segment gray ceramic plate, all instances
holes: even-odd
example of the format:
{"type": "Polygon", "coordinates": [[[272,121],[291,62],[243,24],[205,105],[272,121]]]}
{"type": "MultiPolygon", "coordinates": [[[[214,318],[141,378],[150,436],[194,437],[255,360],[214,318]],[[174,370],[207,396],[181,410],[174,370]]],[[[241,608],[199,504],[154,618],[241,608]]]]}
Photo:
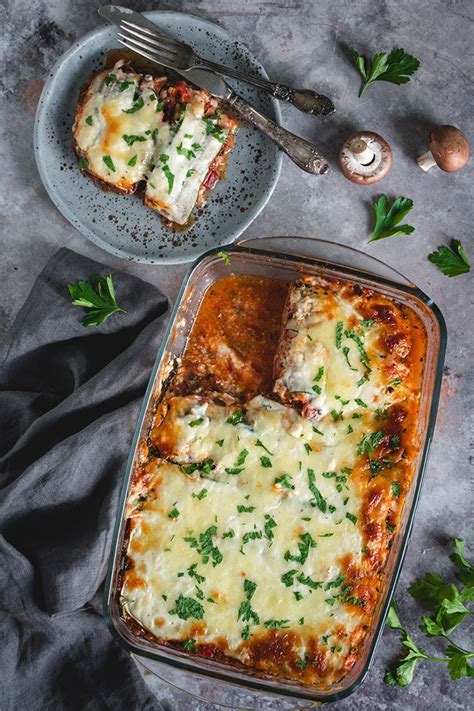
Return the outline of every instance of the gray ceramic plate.
{"type": "MultiPolygon", "coordinates": [[[[230,242],[242,233],[263,208],[274,190],[280,172],[281,155],[278,149],[260,133],[250,127],[244,127],[238,132],[235,149],[230,157],[227,175],[209,195],[207,203],[191,228],[183,232],[172,232],[162,225],[159,215],[143,205],[142,198],[136,195],[124,196],[103,192],[77,169],[77,160],[72,149],[71,129],[79,90],[91,74],[101,68],[105,53],[118,46],[115,27],[105,25],[88,34],[72,46],[55,65],[42,92],[35,121],[34,146],[37,165],[43,183],[54,203],[67,219],[90,240],[116,256],[151,263],[176,263],[191,260],[209,248],[230,242]]],[[[209,59],[267,78],[266,72],[244,45],[234,40],[220,26],[197,17],[181,13],[153,11],[145,15],[159,26],[176,37],[192,44],[195,49],[209,59]]],[[[279,107],[274,100],[246,85],[232,82],[236,90],[257,108],[276,121],[280,119],[279,107]]]]}

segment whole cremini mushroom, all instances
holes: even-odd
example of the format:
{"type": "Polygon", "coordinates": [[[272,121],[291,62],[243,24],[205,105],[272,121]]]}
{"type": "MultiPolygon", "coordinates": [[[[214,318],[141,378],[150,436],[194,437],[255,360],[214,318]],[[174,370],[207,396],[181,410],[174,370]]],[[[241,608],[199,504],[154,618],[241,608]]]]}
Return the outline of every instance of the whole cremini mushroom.
{"type": "Polygon", "coordinates": [[[392,151],[387,141],[378,134],[370,131],[359,131],[350,135],[343,144],[339,152],[339,166],[345,177],[352,182],[361,185],[368,185],[379,181],[384,178],[390,169],[392,162],[392,151]]]}
{"type": "Polygon", "coordinates": [[[442,170],[448,172],[455,172],[461,169],[468,162],[470,155],[470,148],[469,143],[466,137],[460,130],[453,126],[449,125],[442,125],[433,129],[430,135],[429,142],[429,150],[424,154],[418,157],[417,161],[419,165],[423,170],[427,171],[436,165],[442,170]]]}

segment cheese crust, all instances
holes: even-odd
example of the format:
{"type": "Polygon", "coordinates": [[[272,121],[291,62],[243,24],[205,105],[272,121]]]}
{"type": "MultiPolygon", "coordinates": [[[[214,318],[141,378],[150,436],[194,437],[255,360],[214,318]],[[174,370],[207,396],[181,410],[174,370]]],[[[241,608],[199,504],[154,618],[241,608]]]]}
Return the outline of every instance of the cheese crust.
{"type": "MultiPolygon", "coordinates": [[[[326,689],[343,678],[356,663],[371,620],[419,449],[417,423],[426,341],[425,330],[414,312],[378,293],[336,280],[305,276],[288,286],[278,343],[271,325],[261,329],[267,352],[275,353],[274,362],[258,363],[262,353],[242,344],[249,368],[261,372],[261,386],[244,379],[229,397],[229,375],[225,359],[206,359],[200,385],[189,377],[197,343],[212,331],[211,318],[215,320],[214,336],[230,347],[218,323],[231,307],[224,294],[250,293],[252,276],[223,278],[205,297],[177,375],[164,400],[157,407],[153,426],[134,475],[128,507],[129,531],[121,593],[122,612],[134,631],[162,643],[183,646],[189,653],[214,657],[252,670],[326,689]],[[221,312],[212,309],[220,297],[221,312]],[[187,380],[194,392],[183,392],[187,380]],[[203,383],[213,383],[207,394],[203,383]]],[[[244,333],[255,323],[255,308],[239,312],[244,333]]],[[[231,369],[233,379],[239,379],[239,370],[231,369]]]]}

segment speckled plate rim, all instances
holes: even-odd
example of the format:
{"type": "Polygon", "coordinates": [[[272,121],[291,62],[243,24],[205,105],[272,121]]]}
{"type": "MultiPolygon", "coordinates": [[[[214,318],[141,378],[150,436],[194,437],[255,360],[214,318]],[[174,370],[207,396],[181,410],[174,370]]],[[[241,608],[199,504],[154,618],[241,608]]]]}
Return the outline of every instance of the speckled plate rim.
{"type": "MultiPolygon", "coordinates": [[[[54,205],[61,213],[81,234],[101,248],[117,257],[132,261],[156,265],[189,263],[197,258],[197,253],[175,257],[171,256],[162,257],[158,261],[155,255],[132,255],[102,239],[92,230],[85,225],[75,211],[69,208],[53,186],[41,160],[41,144],[39,139],[45,117],[46,108],[63,64],[73,55],[82,51],[84,45],[109,29],[109,25],[102,25],[85,34],[60,56],[53,66],[42,90],[35,115],[33,137],[33,147],[36,165],[43,185],[54,205]]],[[[281,174],[282,152],[277,151],[275,169],[262,196],[240,221],[238,227],[217,241],[216,246],[222,246],[238,238],[249,226],[265,207],[273,193],[281,174]]],[[[184,16],[198,22],[212,33],[219,33],[230,41],[234,41],[227,31],[218,24],[190,13],[157,10],[142,13],[152,21],[158,16],[166,21],[184,16]]],[[[243,43],[239,42],[251,56],[263,78],[269,78],[263,66],[243,43]]],[[[277,122],[281,124],[281,113],[278,101],[270,98],[277,122]]]]}

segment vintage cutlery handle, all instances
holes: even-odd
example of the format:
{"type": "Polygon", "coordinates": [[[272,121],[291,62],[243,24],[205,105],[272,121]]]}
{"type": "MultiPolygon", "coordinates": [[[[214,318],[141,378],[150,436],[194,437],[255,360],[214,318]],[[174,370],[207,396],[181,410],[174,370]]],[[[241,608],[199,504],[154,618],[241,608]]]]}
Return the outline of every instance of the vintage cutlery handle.
{"type": "Polygon", "coordinates": [[[283,84],[274,83],[264,79],[247,75],[237,70],[229,68],[194,55],[192,62],[192,68],[205,68],[243,81],[254,85],[267,91],[277,99],[283,101],[287,101],[303,112],[323,116],[333,113],[335,109],[333,102],[327,96],[321,95],[311,90],[296,90],[283,84]]]}
{"type": "Polygon", "coordinates": [[[327,96],[319,94],[311,90],[295,90],[283,84],[273,84],[272,95],[279,100],[287,101],[292,104],[301,111],[306,113],[325,116],[332,114],[335,110],[334,104],[327,96]]]}
{"type": "Polygon", "coordinates": [[[329,166],[327,161],[318,151],[314,145],[288,131],[260,113],[237,94],[233,93],[227,100],[241,116],[261,131],[281,148],[290,158],[294,163],[307,172],[315,175],[327,173],[329,166]]]}

